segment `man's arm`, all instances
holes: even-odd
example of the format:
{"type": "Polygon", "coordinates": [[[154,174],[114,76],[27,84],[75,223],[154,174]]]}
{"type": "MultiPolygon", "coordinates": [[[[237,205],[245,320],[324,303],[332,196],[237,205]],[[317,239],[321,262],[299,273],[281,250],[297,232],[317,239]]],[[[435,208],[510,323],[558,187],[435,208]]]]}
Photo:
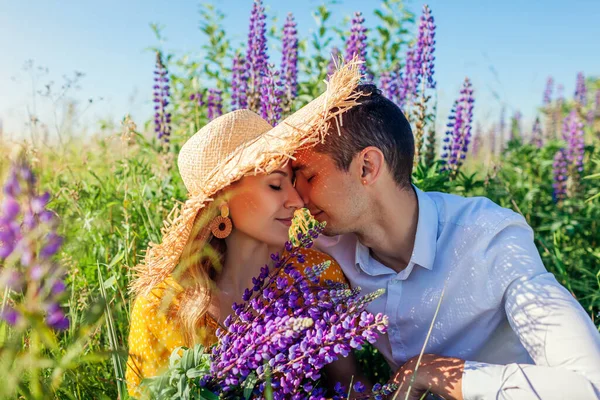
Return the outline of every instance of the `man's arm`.
{"type": "MultiPolygon", "coordinates": [[[[522,218],[510,218],[490,242],[485,254],[492,264],[492,278],[497,280],[498,288],[502,290],[504,307],[510,325],[536,365],[520,364],[495,365],[432,355],[427,355],[419,367],[413,385],[417,391],[431,388],[431,392],[448,398],[481,399],[512,399],[535,398],[547,399],[562,398],[593,399],[600,398],[600,335],[591,320],[577,301],[544,267],[534,244],[531,229],[522,218]]],[[[415,369],[416,357],[400,369],[395,377],[397,381],[405,382],[415,369]]]]}

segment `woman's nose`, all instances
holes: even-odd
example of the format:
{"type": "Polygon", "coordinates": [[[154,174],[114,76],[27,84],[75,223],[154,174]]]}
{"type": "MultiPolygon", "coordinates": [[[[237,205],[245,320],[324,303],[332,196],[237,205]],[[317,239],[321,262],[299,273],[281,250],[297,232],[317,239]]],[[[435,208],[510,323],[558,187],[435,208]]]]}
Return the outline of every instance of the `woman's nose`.
{"type": "Polygon", "coordinates": [[[288,198],[285,204],[286,209],[287,208],[293,208],[298,209],[303,208],[305,204],[303,200],[298,192],[295,187],[290,187],[288,193],[288,198]]]}

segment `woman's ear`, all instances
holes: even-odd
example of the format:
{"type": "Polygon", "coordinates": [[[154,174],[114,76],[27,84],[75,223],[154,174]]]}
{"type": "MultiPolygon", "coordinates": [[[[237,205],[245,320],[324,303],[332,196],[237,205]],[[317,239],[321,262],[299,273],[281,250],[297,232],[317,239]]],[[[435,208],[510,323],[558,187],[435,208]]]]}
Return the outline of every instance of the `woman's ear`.
{"type": "Polygon", "coordinates": [[[377,181],[383,171],[385,160],[383,153],[378,147],[371,146],[362,150],[359,154],[358,161],[361,168],[361,181],[363,185],[370,185],[377,181]]]}

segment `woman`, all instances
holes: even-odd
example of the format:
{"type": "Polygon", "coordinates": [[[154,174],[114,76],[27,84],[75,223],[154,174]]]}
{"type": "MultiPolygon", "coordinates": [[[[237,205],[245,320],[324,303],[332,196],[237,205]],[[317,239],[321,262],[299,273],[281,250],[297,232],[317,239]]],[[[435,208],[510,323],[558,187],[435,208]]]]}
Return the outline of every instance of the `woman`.
{"type": "MultiPolygon", "coordinates": [[[[245,288],[252,286],[252,279],[269,260],[272,253],[282,253],[294,211],[304,205],[293,185],[293,175],[288,161],[297,149],[317,142],[328,128],[326,121],[353,104],[348,98],[359,80],[358,65],[350,63],[332,76],[325,94],[316,99],[274,128],[251,110],[237,110],[213,120],[187,141],[178,155],[178,167],[189,196],[164,231],[161,244],[150,244],[143,264],[136,267],[137,275],[130,288],[136,296],[132,310],[127,375],[128,392],[132,395],[140,395],[138,388],[141,379],[159,374],[167,365],[172,350],[181,345],[190,347],[197,343],[208,345],[214,344],[216,327],[229,315],[233,302],[240,302],[245,288]],[[335,113],[322,111],[334,109],[335,113]]],[[[329,260],[333,263],[320,278],[345,282],[340,266],[324,254],[307,249],[303,251],[307,266],[329,260]]]]}

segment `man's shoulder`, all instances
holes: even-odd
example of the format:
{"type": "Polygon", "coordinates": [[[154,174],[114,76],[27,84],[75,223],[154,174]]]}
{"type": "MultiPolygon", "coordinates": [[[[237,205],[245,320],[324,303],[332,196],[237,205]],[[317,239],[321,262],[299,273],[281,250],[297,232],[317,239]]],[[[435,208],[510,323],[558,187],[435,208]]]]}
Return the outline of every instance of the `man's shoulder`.
{"type": "Polygon", "coordinates": [[[435,202],[438,213],[438,220],[441,225],[451,225],[484,231],[496,231],[508,224],[527,224],[523,216],[507,208],[500,206],[488,198],[484,197],[465,197],[457,195],[438,192],[427,192],[427,195],[435,202]]]}

